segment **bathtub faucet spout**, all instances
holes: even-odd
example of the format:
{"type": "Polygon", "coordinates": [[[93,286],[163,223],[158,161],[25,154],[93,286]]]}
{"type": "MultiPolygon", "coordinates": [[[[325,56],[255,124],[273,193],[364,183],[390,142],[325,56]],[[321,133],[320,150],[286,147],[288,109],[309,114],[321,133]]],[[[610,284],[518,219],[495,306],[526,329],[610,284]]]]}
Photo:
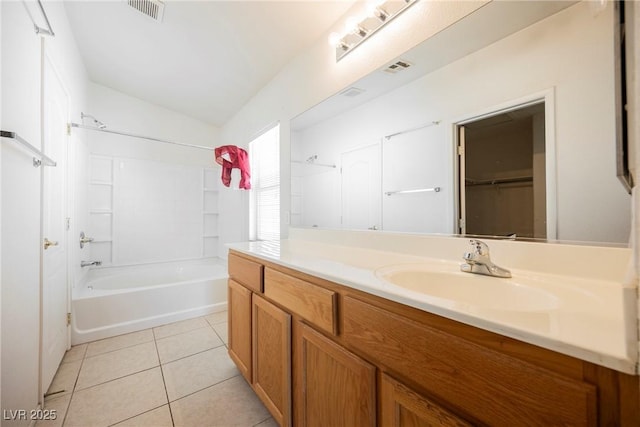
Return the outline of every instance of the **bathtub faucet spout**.
{"type": "Polygon", "coordinates": [[[103,263],[100,261],[81,261],[81,267],[94,266],[99,266],[103,263]]]}

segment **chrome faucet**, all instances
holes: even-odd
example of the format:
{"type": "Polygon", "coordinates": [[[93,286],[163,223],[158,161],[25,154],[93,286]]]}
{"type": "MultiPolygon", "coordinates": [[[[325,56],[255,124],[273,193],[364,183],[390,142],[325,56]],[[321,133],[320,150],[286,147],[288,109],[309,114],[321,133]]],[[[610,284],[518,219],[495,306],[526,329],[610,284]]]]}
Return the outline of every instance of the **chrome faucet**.
{"type": "Polygon", "coordinates": [[[102,262],[100,261],[81,261],[81,267],[96,266],[100,266],[102,262]]]}
{"type": "Polygon", "coordinates": [[[471,273],[487,275],[496,277],[507,278],[511,278],[511,272],[494,264],[490,259],[489,247],[482,241],[471,239],[469,242],[471,246],[471,251],[464,253],[463,258],[466,262],[460,265],[461,271],[471,273]]]}

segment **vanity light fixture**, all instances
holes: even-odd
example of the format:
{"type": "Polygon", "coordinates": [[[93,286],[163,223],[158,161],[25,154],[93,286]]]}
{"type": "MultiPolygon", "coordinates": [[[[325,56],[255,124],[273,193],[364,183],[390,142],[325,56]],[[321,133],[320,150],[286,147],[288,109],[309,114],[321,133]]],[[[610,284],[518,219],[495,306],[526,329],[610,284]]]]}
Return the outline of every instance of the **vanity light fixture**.
{"type": "Polygon", "coordinates": [[[401,13],[419,0],[370,0],[366,15],[347,19],[343,33],[332,32],[329,36],[329,43],[335,47],[336,61],[338,61],[385,25],[390,22],[401,13]]]}

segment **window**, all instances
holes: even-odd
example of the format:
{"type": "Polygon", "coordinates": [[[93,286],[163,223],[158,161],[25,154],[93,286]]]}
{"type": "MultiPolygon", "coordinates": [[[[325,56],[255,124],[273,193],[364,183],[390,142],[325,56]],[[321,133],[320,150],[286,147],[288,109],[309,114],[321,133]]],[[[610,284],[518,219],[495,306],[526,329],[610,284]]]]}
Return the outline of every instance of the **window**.
{"type": "Polygon", "coordinates": [[[250,238],[254,240],[271,240],[280,238],[280,185],[279,124],[272,128],[250,142],[249,147],[249,152],[252,175],[252,186],[250,204],[250,238]]]}

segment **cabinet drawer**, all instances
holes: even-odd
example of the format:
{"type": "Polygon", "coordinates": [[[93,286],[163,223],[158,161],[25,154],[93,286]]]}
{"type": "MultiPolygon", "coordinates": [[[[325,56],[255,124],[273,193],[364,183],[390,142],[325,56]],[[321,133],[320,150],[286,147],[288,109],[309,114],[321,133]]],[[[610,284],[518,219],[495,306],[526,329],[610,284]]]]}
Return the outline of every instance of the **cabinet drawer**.
{"type": "Polygon", "coordinates": [[[280,272],[267,268],[265,272],[265,279],[264,292],[266,296],[292,312],[302,317],[321,329],[337,335],[337,316],[336,293],[300,279],[295,278],[280,272]]]}
{"type": "Polygon", "coordinates": [[[264,268],[261,264],[254,262],[233,254],[229,254],[228,261],[228,270],[230,278],[231,278],[252,290],[261,293],[263,289],[263,272],[264,268]]]}
{"type": "Polygon", "coordinates": [[[539,425],[593,425],[597,424],[596,389],[593,385],[564,377],[515,358],[500,353],[384,310],[353,298],[345,296],[343,300],[343,337],[348,346],[363,352],[380,365],[390,367],[399,375],[409,380],[440,400],[450,403],[484,424],[495,425],[516,425],[526,420],[539,425]]]}

